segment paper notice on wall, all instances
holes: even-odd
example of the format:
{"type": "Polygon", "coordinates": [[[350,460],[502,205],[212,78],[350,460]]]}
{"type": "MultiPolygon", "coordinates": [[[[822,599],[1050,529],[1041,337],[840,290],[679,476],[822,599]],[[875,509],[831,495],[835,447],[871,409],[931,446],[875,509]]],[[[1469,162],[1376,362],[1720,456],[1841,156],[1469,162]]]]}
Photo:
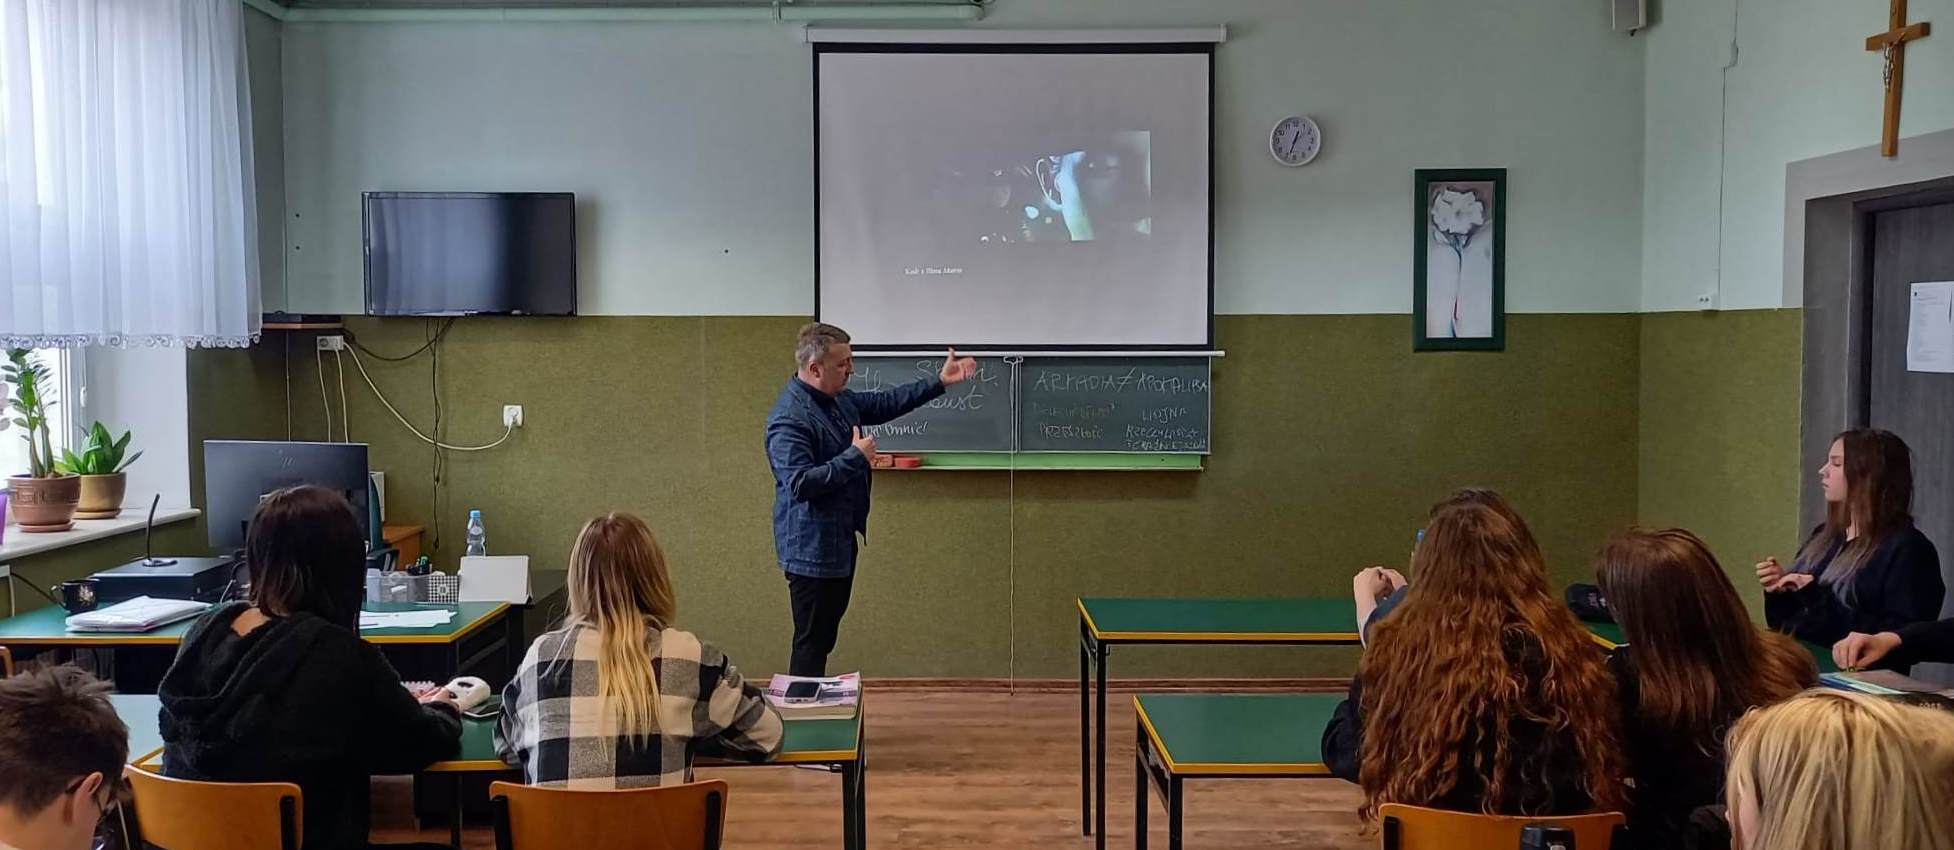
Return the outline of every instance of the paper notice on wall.
{"type": "Polygon", "coordinates": [[[1912,284],[1907,351],[1907,370],[1915,372],[1954,373],[1954,281],[1922,282],[1912,284]]]}

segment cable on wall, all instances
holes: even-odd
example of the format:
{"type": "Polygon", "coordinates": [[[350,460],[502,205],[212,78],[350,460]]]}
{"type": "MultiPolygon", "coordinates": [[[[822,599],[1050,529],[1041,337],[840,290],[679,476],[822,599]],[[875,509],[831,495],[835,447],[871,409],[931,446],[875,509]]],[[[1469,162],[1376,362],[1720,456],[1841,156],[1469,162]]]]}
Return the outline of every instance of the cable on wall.
{"type": "MultiPolygon", "coordinates": [[[[360,376],[383,405],[409,432],[424,442],[443,450],[469,452],[485,451],[498,447],[507,441],[515,430],[513,426],[505,426],[505,433],[498,439],[491,443],[474,446],[463,446],[447,444],[427,435],[414,426],[398,411],[378,388],[367,371],[357,350],[354,350],[352,359],[360,376]]],[[[438,417],[435,432],[439,434],[438,417]]]]}

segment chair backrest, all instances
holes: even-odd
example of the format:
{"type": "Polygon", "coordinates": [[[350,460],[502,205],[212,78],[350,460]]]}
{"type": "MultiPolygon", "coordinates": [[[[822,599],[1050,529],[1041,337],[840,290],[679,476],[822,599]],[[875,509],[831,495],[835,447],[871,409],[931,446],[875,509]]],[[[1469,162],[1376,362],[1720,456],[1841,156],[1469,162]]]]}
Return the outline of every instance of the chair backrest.
{"type": "Polygon", "coordinates": [[[124,770],[132,788],[139,831],[145,843],[166,850],[299,850],[302,833],[302,792],[293,783],[227,783],[195,781],[165,777],[131,765],[124,770]]]}
{"type": "Polygon", "coordinates": [[[1613,845],[1617,828],[1625,824],[1625,816],[1617,811],[1561,816],[1504,816],[1443,810],[1388,803],[1379,807],[1382,826],[1382,849],[1387,850],[1518,850],[1523,829],[1530,824],[1546,824],[1567,828],[1574,833],[1577,850],[1609,850],[1613,845]]]}
{"type": "Polygon", "coordinates": [[[495,781],[490,787],[496,850],[719,850],[729,786],[722,780],[711,780],[680,785],[628,790],[566,790],[495,781]]]}

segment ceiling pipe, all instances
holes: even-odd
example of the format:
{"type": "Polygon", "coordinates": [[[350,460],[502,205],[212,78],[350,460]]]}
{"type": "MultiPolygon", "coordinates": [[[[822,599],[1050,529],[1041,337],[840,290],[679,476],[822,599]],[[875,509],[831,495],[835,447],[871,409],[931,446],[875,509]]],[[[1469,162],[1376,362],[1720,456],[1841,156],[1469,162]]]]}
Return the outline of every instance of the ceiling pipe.
{"type": "Polygon", "coordinates": [[[363,7],[291,8],[272,0],[241,0],[245,5],[285,23],[560,22],[695,22],[760,21],[798,23],[825,21],[974,21],[983,19],[985,6],[979,2],[916,4],[869,3],[825,5],[797,5],[790,2],[761,6],[700,4],[691,6],[459,7],[377,8],[363,7]]]}

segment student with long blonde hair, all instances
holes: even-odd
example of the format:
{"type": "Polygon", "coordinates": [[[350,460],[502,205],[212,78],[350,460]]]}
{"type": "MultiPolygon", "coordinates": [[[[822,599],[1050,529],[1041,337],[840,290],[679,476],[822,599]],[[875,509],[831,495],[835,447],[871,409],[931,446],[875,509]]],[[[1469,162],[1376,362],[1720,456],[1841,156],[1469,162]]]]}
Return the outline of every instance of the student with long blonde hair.
{"type": "Polygon", "coordinates": [[[688,782],[694,756],[702,754],[761,762],[779,753],[783,729],[780,717],[756,687],[747,683],[721,650],[674,626],[676,601],[663,552],[646,524],[636,516],[614,512],[587,522],[574,543],[566,579],[570,610],[561,628],[537,637],[505,691],[496,742],[503,760],[522,769],[529,783],[572,788],[619,789],[688,782]]]}
{"type": "Polygon", "coordinates": [[[1519,516],[1489,504],[1485,493],[1467,491],[1436,505],[1412,560],[1413,582],[1401,606],[1372,625],[1366,650],[1349,695],[1324,733],[1323,756],[1334,774],[1358,782],[1364,791],[1363,817],[1372,821],[1383,802],[1499,814],[1547,815],[1623,809],[1627,801],[1615,686],[1587,632],[1550,590],[1540,548],[1519,516]]]}
{"type": "Polygon", "coordinates": [[[1751,712],[1738,722],[1730,737],[1726,794],[1735,850],[1870,850],[1874,848],[1905,848],[1909,850],[1954,850],[1954,714],[1939,708],[1910,705],[1885,698],[1843,691],[1812,690],[1785,702],[1751,712]]]}

